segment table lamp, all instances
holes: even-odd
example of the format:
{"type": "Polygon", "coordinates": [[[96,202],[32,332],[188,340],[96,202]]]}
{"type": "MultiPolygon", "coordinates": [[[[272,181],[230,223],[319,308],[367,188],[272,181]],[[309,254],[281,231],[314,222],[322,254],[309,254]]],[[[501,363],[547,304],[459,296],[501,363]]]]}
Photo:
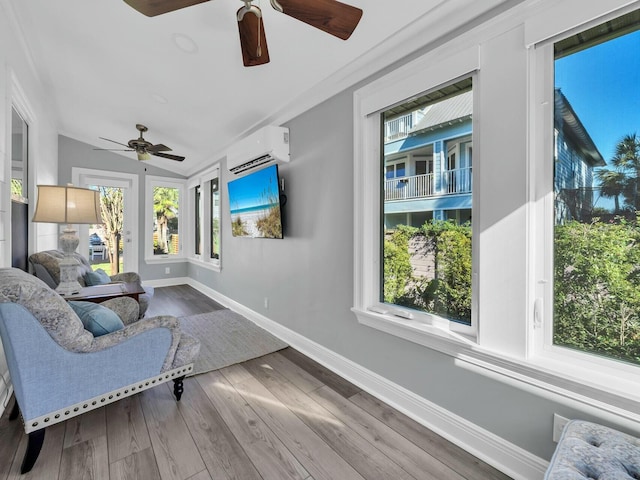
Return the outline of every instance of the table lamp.
{"type": "Polygon", "coordinates": [[[64,253],[63,259],[59,262],[60,274],[60,281],[56,291],[63,296],[79,292],[82,287],[77,280],[79,262],[72,256],[79,244],[79,238],[76,231],[73,227],[74,224],[98,224],[102,223],[100,211],[100,192],[93,190],[70,186],[38,185],[38,197],[33,222],[66,224],[66,228],[62,232],[59,243],[64,253]]]}

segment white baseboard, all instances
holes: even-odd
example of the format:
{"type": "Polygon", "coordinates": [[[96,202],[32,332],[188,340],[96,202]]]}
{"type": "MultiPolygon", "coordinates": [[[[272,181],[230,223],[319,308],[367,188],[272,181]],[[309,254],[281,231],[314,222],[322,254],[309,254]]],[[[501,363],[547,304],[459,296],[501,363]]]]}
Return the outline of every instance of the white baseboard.
{"type": "Polygon", "coordinates": [[[187,277],[171,277],[173,278],[161,279],[147,280],[143,280],[143,284],[148,286],[157,287],[163,287],[189,284],[193,283],[191,279],[187,277]]]}
{"type": "Polygon", "coordinates": [[[517,480],[529,480],[542,479],[548,465],[547,461],[443,408],[330,350],[227,297],[201,283],[188,278],[187,283],[219,303],[239,313],[314,360],[423,425],[497,469],[517,480]]]}

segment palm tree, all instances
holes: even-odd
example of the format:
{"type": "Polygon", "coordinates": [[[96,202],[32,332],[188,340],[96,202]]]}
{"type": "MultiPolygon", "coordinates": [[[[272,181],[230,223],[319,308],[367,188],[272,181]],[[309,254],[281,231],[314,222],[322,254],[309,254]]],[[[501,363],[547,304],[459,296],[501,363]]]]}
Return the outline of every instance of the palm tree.
{"type": "Polygon", "coordinates": [[[627,202],[627,206],[636,211],[640,210],[640,198],[638,190],[638,179],[640,176],[640,140],[635,133],[626,135],[617,143],[614,156],[611,161],[612,165],[624,175],[624,186],[623,193],[627,202]]]}
{"type": "Polygon", "coordinates": [[[600,183],[600,192],[602,196],[614,199],[614,213],[620,213],[620,196],[623,192],[625,187],[625,175],[622,171],[616,170],[601,169],[596,171],[596,176],[600,183]]]}
{"type": "Polygon", "coordinates": [[[154,190],[154,212],[156,216],[157,224],[159,232],[158,245],[159,250],[165,253],[169,253],[168,228],[169,220],[177,217],[178,209],[178,191],[176,188],[162,187],[156,187],[154,190]]]}
{"type": "Polygon", "coordinates": [[[640,210],[640,194],[639,190],[640,166],[640,139],[635,133],[625,135],[616,145],[615,152],[610,163],[613,168],[609,169],[601,169],[596,172],[596,176],[600,183],[601,192],[602,196],[614,199],[615,205],[615,214],[621,211],[619,198],[622,195],[625,200],[624,209],[636,211],[640,210]]]}

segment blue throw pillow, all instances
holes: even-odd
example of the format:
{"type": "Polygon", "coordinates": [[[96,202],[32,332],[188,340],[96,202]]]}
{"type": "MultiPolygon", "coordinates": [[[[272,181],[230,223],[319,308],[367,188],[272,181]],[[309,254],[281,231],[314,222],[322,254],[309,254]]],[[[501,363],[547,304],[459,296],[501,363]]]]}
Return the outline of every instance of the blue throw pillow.
{"type": "Polygon", "coordinates": [[[87,286],[94,286],[98,285],[107,284],[111,282],[111,277],[102,269],[100,268],[96,270],[85,273],[84,279],[87,286]]]}
{"type": "Polygon", "coordinates": [[[124,328],[124,324],[115,312],[97,303],[82,301],[69,301],[68,303],[79,317],[83,324],[85,329],[92,333],[95,337],[110,333],[124,328]]]}

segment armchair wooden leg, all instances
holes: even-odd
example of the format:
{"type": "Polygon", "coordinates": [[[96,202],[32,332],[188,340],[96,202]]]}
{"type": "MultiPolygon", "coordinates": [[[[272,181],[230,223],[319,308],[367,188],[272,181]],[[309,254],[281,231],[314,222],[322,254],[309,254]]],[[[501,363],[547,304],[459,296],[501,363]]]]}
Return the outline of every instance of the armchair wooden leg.
{"type": "Polygon", "coordinates": [[[185,377],[186,376],[182,376],[173,380],[174,384],[174,394],[176,398],[177,401],[180,401],[184,389],[183,386],[183,381],[185,377]]]}
{"type": "Polygon", "coordinates": [[[14,399],[14,404],[9,416],[9,420],[11,421],[16,419],[19,415],[19,407],[16,399],[14,399]]]}
{"type": "Polygon", "coordinates": [[[26,452],[21,467],[21,474],[31,471],[39,455],[44,441],[45,434],[45,430],[44,428],[28,434],[28,443],[26,452]]]}

